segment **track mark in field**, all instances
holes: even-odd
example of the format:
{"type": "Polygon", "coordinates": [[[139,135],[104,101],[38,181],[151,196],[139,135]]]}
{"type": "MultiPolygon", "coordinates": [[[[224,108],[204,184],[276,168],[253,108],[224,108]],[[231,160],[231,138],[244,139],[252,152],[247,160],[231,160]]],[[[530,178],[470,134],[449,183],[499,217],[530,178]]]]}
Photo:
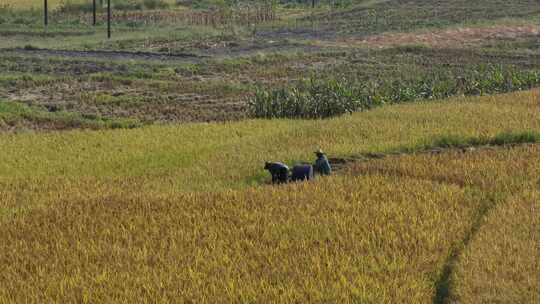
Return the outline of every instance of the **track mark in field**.
{"type": "MultiPolygon", "coordinates": [[[[450,295],[451,285],[451,276],[460,257],[471,241],[481,228],[484,219],[488,214],[497,204],[497,199],[491,195],[482,201],[480,207],[476,210],[476,214],[469,230],[462,239],[456,240],[454,244],[451,248],[449,254],[444,263],[440,274],[434,283],[434,288],[435,292],[432,301],[433,304],[444,304],[450,295]]],[[[490,189],[485,188],[462,180],[444,176],[435,176],[433,177],[417,175],[394,169],[388,169],[380,168],[373,171],[363,172],[363,174],[375,173],[390,176],[398,176],[411,179],[424,180],[437,183],[456,186],[460,188],[474,188],[489,193],[490,189]]],[[[383,154],[378,154],[359,160],[358,157],[345,160],[339,159],[333,159],[333,165],[338,165],[337,170],[338,172],[345,169],[349,162],[358,161],[369,161],[375,159],[387,157],[383,154]]],[[[423,151],[422,154],[438,154],[444,151],[448,152],[457,149],[438,150],[423,151]]],[[[467,153],[467,150],[462,151],[467,153]]]]}
{"type": "MultiPolygon", "coordinates": [[[[497,206],[497,199],[493,196],[489,197],[482,202],[480,206],[476,211],[476,215],[473,220],[471,227],[462,239],[456,241],[450,250],[450,252],[444,263],[440,274],[434,284],[435,293],[432,302],[434,304],[444,304],[450,295],[451,285],[451,276],[460,257],[471,241],[481,228],[484,219],[493,208],[497,206]]],[[[390,176],[398,176],[411,179],[424,180],[437,183],[456,186],[462,188],[475,188],[489,193],[490,189],[476,185],[473,183],[469,184],[463,180],[442,176],[428,177],[413,174],[394,169],[382,169],[369,172],[362,172],[365,174],[375,173],[390,176]]],[[[442,153],[442,151],[432,152],[423,152],[426,153],[442,153]]],[[[343,167],[338,167],[338,171],[344,169],[343,167]]],[[[367,158],[361,161],[368,161],[371,159],[367,158]]],[[[457,149],[445,149],[449,151],[457,149]]],[[[345,161],[343,164],[348,165],[345,161]]],[[[336,164],[335,159],[333,164],[336,164]]]]}
{"type": "Polygon", "coordinates": [[[497,201],[492,198],[485,202],[481,205],[470,229],[461,242],[457,243],[448,256],[443,267],[441,274],[435,283],[435,294],[433,298],[433,304],[444,304],[450,295],[451,281],[451,276],[460,256],[468,246],[471,241],[480,229],[481,229],[483,220],[487,216],[489,212],[497,206],[497,201]]]}
{"type": "MultiPolygon", "coordinates": [[[[450,250],[449,254],[444,263],[440,274],[434,283],[434,288],[435,292],[432,299],[433,304],[445,304],[449,298],[452,285],[451,278],[460,257],[480,230],[485,219],[494,208],[504,201],[491,192],[492,187],[487,187],[465,182],[465,181],[443,176],[428,177],[411,174],[412,173],[393,169],[376,168],[373,172],[362,172],[367,174],[374,173],[395,176],[399,176],[407,178],[427,180],[443,184],[448,184],[457,186],[462,188],[466,187],[475,188],[489,194],[481,203],[478,209],[469,230],[462,239],[456,241],[450,250]]],[[[507,144],[499,146],[486,146],[463,148],[432,149],[418,152],[408,153],[381,154],[375,153],[363,154],[346,158],[331,158],[329,159],[337,172],[343,171],[356,162],[362,162],[391,157],[398,157],[403,155],[418,154],[438,154],[446,152],[459,151],[466,153],[475,151],[511,148],[521,146],[526,146],[537,145],[540,143],[525,143],[521,144],[507,144]]]]}
{"type": "Polygon", "coordinates": [[[397,157],[409,155],[435,155],[443,153],[457,152],[466,153],[489,150],[505,149],[509,149],[517,147],[540,145],[540,142],[530,141],[531,142],[506,143],[495,145],[494,144],[490,145],[468,146],[462,147],[438,148],[431,148],[407,152],[400,152],[378,153],[374,152],[370,153],[363,153],[352,155],[345,157],[328,157],[334,171],[339,173],[339,172],[347,170],[350,166],[356,163],[392,157],[397,157]]]}
{"type": "Polygon", "coordinates": [[[56,56],[61,57],[84,58],[91,58],[113,60],[148,60],[171,61],[181,61],[193,63],[201,61],[201,59],[206,57],[193,54],[183,53],[173,53],[169,54],[165,53],[139,52],[115,51],[87,51],[65,50],[42,49],[38,48],[25,49],[23,48],[16,48],[12,49],[0,49],[0,53],[6,53],[4,52],[15,53],[25,55],[39,56],[52,57],[56,56]]]}

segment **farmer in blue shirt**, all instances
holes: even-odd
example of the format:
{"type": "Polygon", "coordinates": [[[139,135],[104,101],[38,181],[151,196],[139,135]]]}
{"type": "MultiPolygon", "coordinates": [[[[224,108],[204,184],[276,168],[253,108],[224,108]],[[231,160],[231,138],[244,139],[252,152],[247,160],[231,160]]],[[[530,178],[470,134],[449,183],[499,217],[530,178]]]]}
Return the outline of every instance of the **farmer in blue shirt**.
{"type": "Polygon", "coordinates": [[[332,171],[329,161],[324,152],[320,149],[314,152],[316,154],[317,158],[314,164],[314,170],[317,174],[322,175],[330,175],[332,171]]]}

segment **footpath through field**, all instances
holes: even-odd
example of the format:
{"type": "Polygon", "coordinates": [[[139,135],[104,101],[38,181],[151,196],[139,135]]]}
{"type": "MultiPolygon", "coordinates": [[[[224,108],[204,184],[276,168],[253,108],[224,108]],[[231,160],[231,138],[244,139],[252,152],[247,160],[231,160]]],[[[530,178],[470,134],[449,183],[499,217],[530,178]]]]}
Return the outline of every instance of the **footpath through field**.
{"type": "Polygon", "coordinates": [[[164,53],[142,52],[116,51],[110,51],[100,50],[88,51],[66,50],[45,49],[35,48],[17,48],[13,49],[0,49],[0,53],[14,53],[20,55],[38,56],[47,57],[61,57],[84,58],[89,58],[109,60],[143,60],[166,61],[179,61],[191,63],[199,62],[203,57],[199,55],[185,53],[164,53]]]}

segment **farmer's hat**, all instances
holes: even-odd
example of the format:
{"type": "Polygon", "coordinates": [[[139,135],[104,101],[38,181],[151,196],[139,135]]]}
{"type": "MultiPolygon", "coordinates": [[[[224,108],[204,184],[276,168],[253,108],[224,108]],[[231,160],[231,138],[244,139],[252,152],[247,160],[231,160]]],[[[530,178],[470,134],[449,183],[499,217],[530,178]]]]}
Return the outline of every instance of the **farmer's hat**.
{"type": "Polygon", "coordinates": [[[314,152],[315,154],[320,155],[324,155],[325,154],[322,149],[318,149],[318,150],[314,152]]]}

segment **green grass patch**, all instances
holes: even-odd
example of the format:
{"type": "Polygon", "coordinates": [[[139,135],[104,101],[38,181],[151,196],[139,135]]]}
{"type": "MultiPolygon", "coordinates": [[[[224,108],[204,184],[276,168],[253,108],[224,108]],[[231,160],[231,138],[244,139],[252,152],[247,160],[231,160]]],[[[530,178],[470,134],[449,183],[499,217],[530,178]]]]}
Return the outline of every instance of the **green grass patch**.
{"type": "Polygon", "coordinates": [[[29,106],[24,103],[0,101],[0,128],[8,129],[19,126],[31,129],[49,129],[53,130],[60,129],[73,129],[77,128],[88,129],[106,129],[133,128],[141,126],[140,122],[132,119],[110,119],[89,115],[85,115],[63,111],[48,111],[42,108],[29,106]]]}
{"type": "Polygon", "coordinates": [[[540,142],[540,133],[535,131],[526,131],[524,132],[504,132],[491,137],[483,136],[485,137],[467,137],[456,135],[449,135],[438,137],[432,140],[432,143],[426,145],[425,148],[463,148],[479,146],[498,146],[515,144],[534,143],[540,142]]]}

